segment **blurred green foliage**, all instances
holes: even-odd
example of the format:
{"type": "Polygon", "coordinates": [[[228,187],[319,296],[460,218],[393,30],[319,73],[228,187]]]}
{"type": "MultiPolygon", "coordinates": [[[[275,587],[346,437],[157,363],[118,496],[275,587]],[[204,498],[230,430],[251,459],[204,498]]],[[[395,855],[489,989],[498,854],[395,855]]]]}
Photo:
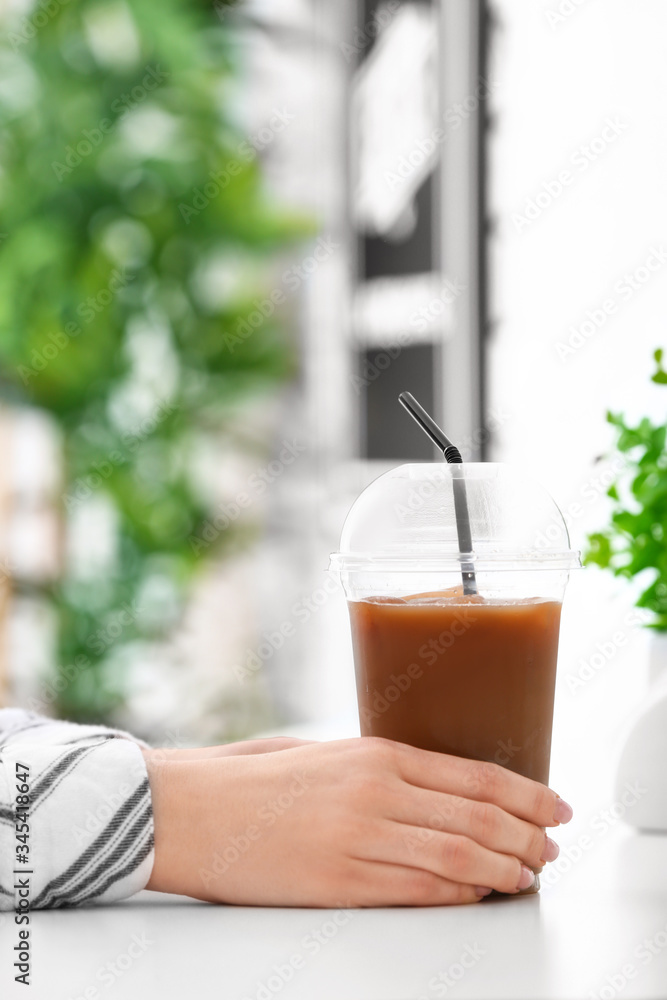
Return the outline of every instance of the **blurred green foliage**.
{"type": "Polygon", "coordinates": [[[67,575],[49,590],[59,615],[60,712],[73,719],[106,720],[123,699],[123,676],[109,667],[109,646],[99,632],[152,590],[175,595],[147,615],[126,613],[120,643],[159,633],[173,623],[198,562],[188,539],[207,513],[189,474],[189,457],[200,431],[224,428],[228,413],[243,399],[280,382],[294,369],[293,349],[274,317],[247,336],[236,335],[264,289],[261,265],[281,247],[309,233],[305,222],[275,208],[263,193],[258,161],[233,117],[239,74],[232,25],[222,0],[211,5],[185,0],[40,1],[24,16],[4,21],[0,52],[0,391],[6,402],[49,410],[64,432],[63,516],[72,519],[92,495],[109,497],[116,512],[118,550],[114,569],[92,580],[67,575]],[[226,278],[208,268],[217,262],[226,278]]]}
{"type": "MultiPolygon", "coordinates": [[[[623,415],[609,412],[606,419],[616,430],[616,447],[626,461],[626,467],[607,493],[614,503],[609,526],[605,531],[593,533],[588,538],[589,546],[585,561],[610,570],[617,576],[633,577],[647,570],[653,571],[653,580],[638,599],[637,605],[654,613],[655,619],[649,626],[667,633],[667,455],[665,448],[667,424],[655,424],[646,417],[635,427],[629,426],[623,415]]],[[[663,366],[663,350],[657,350],[654,355],[657,365],[652,382],[667,385],[667,373],[663,366]]]]}

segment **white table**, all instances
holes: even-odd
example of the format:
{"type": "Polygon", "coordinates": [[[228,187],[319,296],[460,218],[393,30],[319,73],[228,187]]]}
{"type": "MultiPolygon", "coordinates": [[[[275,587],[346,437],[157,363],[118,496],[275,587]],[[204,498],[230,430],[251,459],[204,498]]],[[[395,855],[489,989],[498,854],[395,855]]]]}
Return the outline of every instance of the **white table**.
{"type": "Polygon", "coordinates": [[[8,971],[8,922],[0,930],[0,996],[48,1000],[74,1000],[96,985],[95,997],[128,1000],[180,1000],[193,997],[221,1000],[402,1000],[439,997],[520,998],[661,998],[667,997],[667,837],[637,834],[619,822],[605,832],[590,826],[590,817],[566,831],[569,845],[589,834],[594,844],[577,860],[563,863],[539,896],[487,900],[471,907],[332,911],[221,907],[145,892],[126,902],[102,908],[35,913],[33,928],[34,972],[31,990],[12,986],[8,971]],[[643,949],[642,941],[650,941],[655,954],[643,949]]]}
{"type": "MultiPolygon", "coordinates": [[[[561,858],[547,867],[540,896],[489,900],[467,907],[349,911],[340,915],[329,911],[221,907],[146,892],[115,906],[33,913],[33,984],[29,990],[12,985],[10,954],[14,936],[8,915],[0,925],[0,1000],[74,1000],[95,986],[94,1000],[400,1000],[451,998],[599,1000],[664,1000],[667,996],[667,836],[640,834],[605,812],[621,812],[613,797],[614,758],[622,738],[622,725],[642,690],[636,669],[643,656],[636,639],[581,691],[571,694],[564,678],[587,643],[575,637],[565,642],[552,757],[552,783],[576,808],[573,821],[552,834],[561,847],[561,858]],[[291,962],[299,967],[287,983],[274,975],[291,962]],[[107,964],[127,966],[113,974],[107,964]]],[[[291,730],[296,736],[332,739],[354,734],[357,720],[352,714],[327,728],[321,724],[291,730]]]]}

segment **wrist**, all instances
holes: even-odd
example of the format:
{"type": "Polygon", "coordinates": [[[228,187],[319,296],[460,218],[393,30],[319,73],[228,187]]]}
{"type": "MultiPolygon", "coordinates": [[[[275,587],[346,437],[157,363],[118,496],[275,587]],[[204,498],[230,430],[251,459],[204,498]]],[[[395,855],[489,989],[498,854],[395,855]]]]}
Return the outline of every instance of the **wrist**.
{"type": "Polygon", "coordinates": [[[188,892],[187,843],[187,831],[184,827],[184,816],[191,815],[188,800],[194,782],[193,765],[187,762],[165,760],[156,749],[143,751],[151,793],[155,843],[153,868],[146,889],[154,891],[183,894],[188,892]]]}

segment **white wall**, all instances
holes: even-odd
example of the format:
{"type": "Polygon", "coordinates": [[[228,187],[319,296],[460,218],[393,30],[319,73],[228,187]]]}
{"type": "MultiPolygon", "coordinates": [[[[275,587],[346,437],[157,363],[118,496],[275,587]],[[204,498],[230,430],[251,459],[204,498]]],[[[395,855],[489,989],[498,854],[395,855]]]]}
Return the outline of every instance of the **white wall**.
{"type": "MultiPolygon", "coordinates": [[[[587,531],[603,525],[608,508],[600,476],[609,471],[609,460],[594,460],[610,447],[611,435],[604,418],[607,409],[623,410],[634,418],[646,414],[666,419],[667,389],[650,384],[653,348],[667,345],[667,252],[653,256],[654,271],[637,272],[638,289],[632,292],[625,277],[643,266],[654,248],[667,251],[667,4],[659,0],[494,0],[497,22],[490,75],[497,84],[492,101],[496,123],[491,142],[491,208],[497,226],[492,242],[492,314],[496,324],[489,350],[490,405],[506,415],[495,441],[493,458],[530,465],[564,508],[577,501],[582,508],[571,521],[572,540],[580,547],[587,531]],[[606,300],[615,309],[579,348],[561,358],[557,350],[586,319],[588,310],[601,310],[606,300]],[[541,193],[540,202],[526,221],[527,204],[541,193]],[[560,172],[568,171],[568,183],[557,191],[560,172]]],[[[629,586],[590,568],[573,579],[564,615],[554,768],[557,778],[574,783],[580,770],[590,782],[608,788],[614,754],[631,708],[645,693],[646,632],[627,624],[633,598],[629,586]],[[566,680],[597,652],[605,661],[585,685],[575,687],[566,680]],[[621,650],[614,649],[613,634],[622,632],[626,641],[621,650]]]]}
{"type": "Polygon", "coordinates": [[[491,143],[491,203],[497,226],[492,255],[492,312],[499,325],[490,347],[491,403],[511,411],[499,435],[498,450],[505,461],[530,462],[564,500],[588,476],[592,460],[610,441],[603,415],[607,407],[665,415],[667,392],[648,383],[652,349],[667,342],[667,257],[641,288],[631,295],[613,286],[644,263],[653,246],[667,248],[667,3],[657,0],[584,0],[564,22],[551,27],[546,15],[557,8],[556,0],[495,0],[499,24],[490,75],[499,84],[492,99],[497,122],[491,143]],[[615,299],[616,311],[578,350],[560,359],[556,344],[567,342],[572,326],[581,327],[588,310],[599,310],[606,300],[615,299]],[[566,169],[572,181],[533,221],[524,222],[526,206],[566,169]],[[621,124],[623,128],[585,170],[580,151],[603,133],[607,119],[621,124]]]}

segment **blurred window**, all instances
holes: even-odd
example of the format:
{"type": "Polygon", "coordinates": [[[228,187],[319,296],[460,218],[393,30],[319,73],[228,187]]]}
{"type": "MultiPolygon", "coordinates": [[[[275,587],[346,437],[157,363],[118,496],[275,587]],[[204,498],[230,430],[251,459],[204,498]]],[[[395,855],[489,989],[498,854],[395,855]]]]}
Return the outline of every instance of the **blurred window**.
{"type": "Polygon", "coordinates": [[[354,271],[351,341],[358,393],[359,457],[368,460],[432,459],[432,450],[397,406],[396,397],[402,389],[411,390],[461,444],[469,459],[481,457],[472,442],[482,423],[482,368],[480,344],[484,318],[483,184],[485,100],[490,91],[484,68],[485,5],[477,0],[366,0],[358,6],[359,20],[355,36],[361,43],[352,86],[350,200],[356,255],[354,271]],[[386,319],[388,312],[401,317],[402,329],[386,319]],[[384,339],[376,333],[384,316],[386,331],[384,339]],[[373,331],[369,348],[369,326],[373,331]]]}

